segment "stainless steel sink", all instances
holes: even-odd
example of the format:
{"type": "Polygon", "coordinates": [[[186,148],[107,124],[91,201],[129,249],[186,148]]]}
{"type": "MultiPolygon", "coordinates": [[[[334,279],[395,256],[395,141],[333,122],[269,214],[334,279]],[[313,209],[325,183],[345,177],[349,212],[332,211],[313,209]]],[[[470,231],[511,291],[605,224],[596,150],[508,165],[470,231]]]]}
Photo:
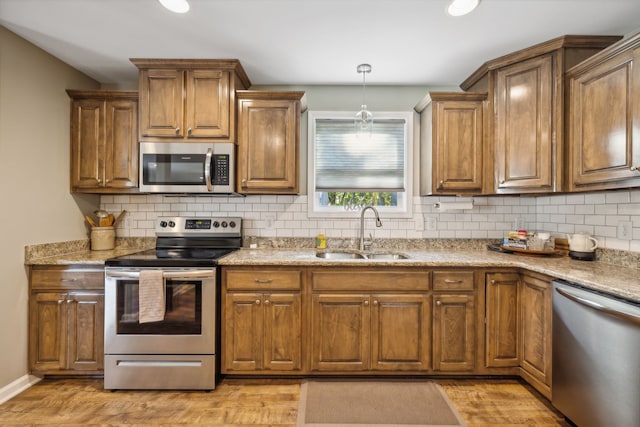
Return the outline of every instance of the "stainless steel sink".
{"type": "Polygon", "coordinates": [[[367,259],[393,260],[397,260],[406,259],[410,258],[406,255],[397,253],[376,253],[372,254],[368,254],[366,255],[367,259]]]}
{"type": "Polygon", "coordinates": [[[325,252],[317,252],[315,257],[326,259],[330,259],[337,260],[341,259],[374,260],[396,260],[406,259],[410,258],[406,255],[398,253],[370,253],[364,254],[358,253],[338,252],[334,252],[329,251],[325,252]]]}
{"type": "Polygon", "coordinates": [[[336,252],[317,252],[316,257],[327,259],[365,259],[364,255],[356,253],[336,252]]]}

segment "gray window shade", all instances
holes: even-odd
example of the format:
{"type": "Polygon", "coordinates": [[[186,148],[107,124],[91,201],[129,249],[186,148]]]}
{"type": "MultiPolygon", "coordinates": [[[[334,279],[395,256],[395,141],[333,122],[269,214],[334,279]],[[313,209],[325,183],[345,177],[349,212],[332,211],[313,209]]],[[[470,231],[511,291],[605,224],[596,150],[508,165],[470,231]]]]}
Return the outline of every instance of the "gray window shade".
{"type": "Polygon", "coordinates": [[[317,191],[404,191],[405,155],[405,119],[383,119],[374,121],[371,135],[358,135],[353,120],[339,119],[315,119],[315,174],[317,191]]]}

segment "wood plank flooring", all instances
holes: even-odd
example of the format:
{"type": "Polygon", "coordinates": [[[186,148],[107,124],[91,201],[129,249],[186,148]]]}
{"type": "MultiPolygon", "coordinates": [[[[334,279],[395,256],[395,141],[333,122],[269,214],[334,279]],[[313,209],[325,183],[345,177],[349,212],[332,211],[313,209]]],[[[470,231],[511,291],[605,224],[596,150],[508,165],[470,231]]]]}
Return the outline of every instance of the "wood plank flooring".
{"type": "MultiPolygon", "coordinates": [[[[300,385],[300,380],[265,380],[225,379],[211,392],[143,391],[104,391],[101,379],[46,379],[0,406],[0,426],[164,426],[196,426],[262,427],[295,427],[300,385]]],[[[550,403],[527,385],[515,379],[485,380],[437,380],[470,427],[489,426],[569,426],[560,414],[551,407],[550,403]]]]}

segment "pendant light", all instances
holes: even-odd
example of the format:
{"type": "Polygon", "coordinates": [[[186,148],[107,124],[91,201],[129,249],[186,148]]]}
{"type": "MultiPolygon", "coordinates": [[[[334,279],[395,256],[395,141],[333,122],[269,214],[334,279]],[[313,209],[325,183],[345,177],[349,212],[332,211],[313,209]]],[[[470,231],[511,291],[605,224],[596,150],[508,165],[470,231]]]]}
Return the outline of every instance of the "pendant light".
{"type": "Polygon", "coordinates": [[[355,126],[358,133],[365,133],[363,132],[371,133],[373,124],[373,116],[371,112],[367,110],[367,107],[365,99],[366,81],[366,74],[371,72],[372,68],[370,64],[361,64],[357,66],[357,72],[362,75],[363,92],[362,99],[361,110],[356,114],[355,119],[355,126]]]}

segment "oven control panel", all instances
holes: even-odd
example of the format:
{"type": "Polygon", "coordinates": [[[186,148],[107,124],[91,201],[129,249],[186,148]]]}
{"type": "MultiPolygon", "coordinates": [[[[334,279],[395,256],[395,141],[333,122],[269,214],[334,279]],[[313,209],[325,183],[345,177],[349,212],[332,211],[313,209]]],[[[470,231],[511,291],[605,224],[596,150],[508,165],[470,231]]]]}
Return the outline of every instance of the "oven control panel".
{"type": "Polygon", "coordinates": [[[236,217],[206,217],[202,218],[194,217],[159,217],[156,221],[155,231],[157,236],[182,236],[186,235],[215,236],[241,236],[241,230],[242,218],[236,217]]]}

